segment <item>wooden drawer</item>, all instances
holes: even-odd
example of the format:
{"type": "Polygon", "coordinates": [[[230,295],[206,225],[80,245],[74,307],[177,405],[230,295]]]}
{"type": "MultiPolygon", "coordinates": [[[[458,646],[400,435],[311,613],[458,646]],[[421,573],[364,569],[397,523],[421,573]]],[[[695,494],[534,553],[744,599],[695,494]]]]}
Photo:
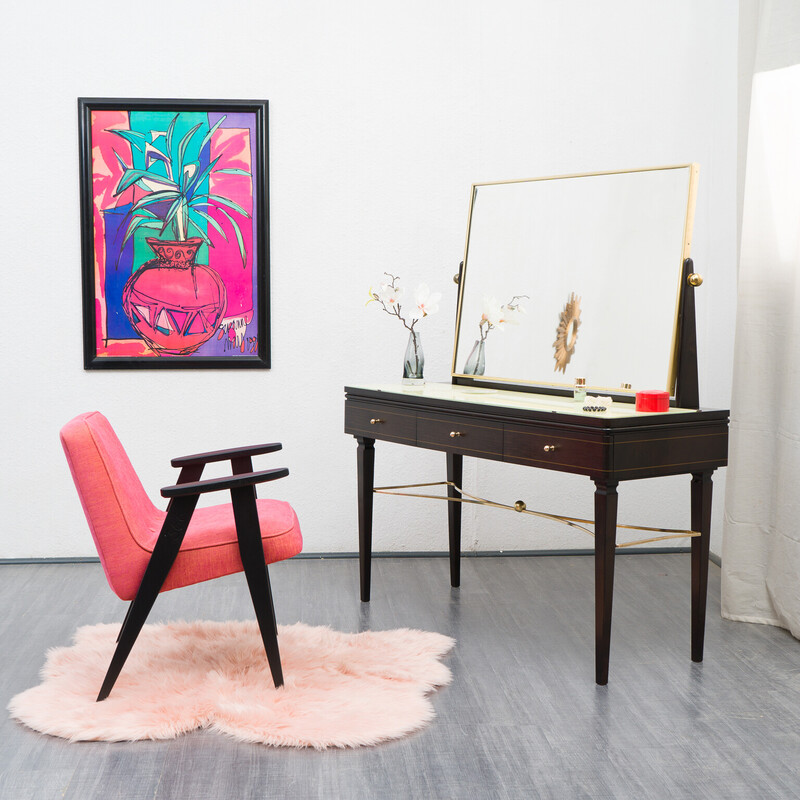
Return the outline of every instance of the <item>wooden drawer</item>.
{"type": "Polygon", "coordinates": [[[603,441],[602,435],[581,434],[543,426],[527,427],[510,424],[505,426],[504,441],[504,460],[508,462],[524,464],[557,470],[590,474],[598,474],[608,472],[610,468],[609,445],[603,441]]]}
{"type": "Polygon", "coordinates": [[[456,415],[439,415],[422,411],[417,418],[417,444],[422,447],[450,451],[487,458],[502,459],[503,445],[503,424],[487,422],[469,422],[456,415]]]}
{"type": "Polygon", "coordinates": [[[615,470],[621,478],[649,477],[655,475],[682,474],[716,469],[727,464],[728,438],[727,422],[714,424],[664,427],[654,430],[621,433],[616,437],[614,463],[615,470]]]}
{"type": "Polygon", "coordinates": [[[345,405],[345,432],[355,435],[360,435],[372,438],[416,445],[416,415],[412,412],[389,410],[379,404],[366,403],[357,401],[347,401],[345,405]]]}

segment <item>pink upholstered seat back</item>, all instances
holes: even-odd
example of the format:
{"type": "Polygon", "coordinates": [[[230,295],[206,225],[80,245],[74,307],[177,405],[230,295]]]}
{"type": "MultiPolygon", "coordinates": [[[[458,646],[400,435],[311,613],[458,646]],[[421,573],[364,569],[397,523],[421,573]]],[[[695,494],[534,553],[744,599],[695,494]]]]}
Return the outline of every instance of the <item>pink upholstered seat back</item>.
{"type": "Polygon", "coordinates": [[[121,444],[106,418],[98,412],[88,412],[73,419],[62,428],[60,436],[74,481],[102,564],[110,586],[119,597],[130,597],[131,584],[138,585],[149,557],[152,544],[164,517],[149,499],[121,444]]]}

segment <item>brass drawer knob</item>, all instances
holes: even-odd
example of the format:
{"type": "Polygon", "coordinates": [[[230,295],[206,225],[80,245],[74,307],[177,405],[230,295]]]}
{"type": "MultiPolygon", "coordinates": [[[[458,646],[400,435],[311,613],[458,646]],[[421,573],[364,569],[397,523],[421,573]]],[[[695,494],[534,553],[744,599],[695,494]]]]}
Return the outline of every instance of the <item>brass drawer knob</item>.
{"type": "Polygon", "coordinates": [[[380,424],[385,422],[385,420],[378,418],[371,418],[370,420],[370,424],[373,425],[380,424]]]}
{"type": "Polygon", "coordinates": [[[552,452],[556,450],[557,445],[544,445],[544,452],[552,452]]]}
{"type": "Polygon", "coordinates": [[[452,438],[461,437],[465,435],[462,432],[458,431],[451,431],[449,435],[451,439],[452,438]]]}

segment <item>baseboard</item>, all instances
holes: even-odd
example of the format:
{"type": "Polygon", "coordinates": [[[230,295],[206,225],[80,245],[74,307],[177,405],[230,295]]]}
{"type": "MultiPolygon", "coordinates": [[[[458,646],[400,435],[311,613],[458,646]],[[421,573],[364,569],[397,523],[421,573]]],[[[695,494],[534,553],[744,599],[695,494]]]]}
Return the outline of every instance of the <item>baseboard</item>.
{"type": "MultiPolygon", "coordinates": [[[[556,550],[510,550],[488,551],[465,551],[461,553],[461,558],[502,557],[540,557],[563,556],[589,556],[594,555],[594,549],[560,549],[556,550]]],[[[445,551],[404,551],[400,552],[384,551],[372,552],[372,558],[449,558],[449,553],[445,551]]],[[[688,553],[692,551],[689,547],[669,548],[645,548],[627,547],[617,550],[617,555],[634,554],[665,554],[688,553]]],[[[302,553],[295,558],[314,558],[321,559],[344,558],[358,558],[358,552],[335,553],[302,553]]]]}
{"type": "MultiPolygon", "coordinates": [[[[513,550],[491,551],[464,551],[461,558],[500,557],[542,557],[565,556],[594,556],[594,549],[560,549],[558,550],[513,550]]],[[[0,565],[51,564],[66,564],[99,563],[99,557],[56,557],[54,558],[10,558],[0,559],[0,565]]],[[[449,558],[448,551],[405,551],[401,552],[379,551],[372,554],[373,558],[449,558]]],[[[691,552],[689,547],[670,548],[666,547],[658,548],[631,547],[617,550],[617,555],[666,554],[683,554],[691,552]]],[[[358,552],[307,553],[303,552],[294,557],[304,559],[358,559],[358,552]]],[[[710,560],[718,566],[722,563],[716,554],[710,553],[710,560]]]]}

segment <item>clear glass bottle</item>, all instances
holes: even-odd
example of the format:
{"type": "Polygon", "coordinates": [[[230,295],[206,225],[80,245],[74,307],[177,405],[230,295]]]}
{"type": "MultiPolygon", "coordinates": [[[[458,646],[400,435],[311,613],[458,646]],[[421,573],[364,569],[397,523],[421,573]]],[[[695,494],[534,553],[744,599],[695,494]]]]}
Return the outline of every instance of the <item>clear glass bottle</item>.
{"type": "Polygon", "coordinates": [[[471,375],[484,375],[485,369],[485,341],[482,340],[476,341],[468,357],[463,369],[464,374],[471,375]]]}
{"type": "Polygon", "coordinates": [[[573,397],[575,401],[583,403],[586,398],[586,379],[582,377],[575,378],[573,390],[573,397]]]}
{"type": "Polygon", "coordinates": [[[406,352],[404,359],[403,384],[414,385],[419,385],[424,383],[423,373],[424,369],[424,355],[421,343],[420,333],[416,331],[410,331],[406,352]]]}

